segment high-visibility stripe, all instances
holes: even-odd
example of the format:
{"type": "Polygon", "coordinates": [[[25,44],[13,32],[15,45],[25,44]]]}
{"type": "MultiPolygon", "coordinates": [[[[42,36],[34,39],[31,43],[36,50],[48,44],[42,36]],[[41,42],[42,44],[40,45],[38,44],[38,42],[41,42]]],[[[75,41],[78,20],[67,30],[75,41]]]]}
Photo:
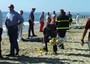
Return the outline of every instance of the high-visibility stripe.
{"type": "Polygon", "coordinates": [[[62,29],[70,29],[72,27],[58,27],[56,28],[57,30],[62,29]]]}
{"type": "Polygon", "coordinates": [[[69,22],[69,20],[58,20],[55,22],[69,22]]]}

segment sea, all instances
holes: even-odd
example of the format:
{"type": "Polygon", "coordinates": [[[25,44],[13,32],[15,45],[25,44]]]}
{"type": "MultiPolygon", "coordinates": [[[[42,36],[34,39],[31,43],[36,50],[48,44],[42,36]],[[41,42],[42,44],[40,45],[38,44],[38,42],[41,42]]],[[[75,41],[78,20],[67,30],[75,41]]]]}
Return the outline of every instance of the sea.
{"type": "MultiPolygon", "coordinates": [[[[90,12],[71,12],[73,20],[74,18],[75,20],[77,13],[79,13],[79,17],[82,18],[86,18],[90,17],[90,12]]],[[[24,20],[24,30],[28,30],[28,24],[29,26],[28,21],[30,12],[24,12],[23,16],[24,20]]],[[[41,13],[42,12],[36,12],[34,13],[35,17],[35,28],[39,27],[40,24],[39,23],[40,20],[39,20],[41,13]]],[[[3,25],[4,33],[6,30],[5,23],[5,19],[6,15],[8,12],[2,12],[3,16],[3,25]]],[[[59,12],[56,12],[57,16],[59,15],[59,12]]],[[[45,17],[47,15],[46,11],[45,13],[45,17]]],[[[51,13],[50,13],[51,15],[53,14],[51,13]]]]}
{"type": "MultiPolygon", "coordinates": [[[[90,12],[75,12],[70,13],[72,14],[72,18],[75,19],[77,14],[78,13],[79,13],[80,18],[86,18],[90,17],[90,12]]],[[[24,12],[23,17],[24,17],[24,21],[27,22],[28,22],[29,16],[29,12],[24,12]]],[[[41,14],[41,12],[35,12],[34,16],[35,14],[35,21],[39,21],[39,18],[41,14]]],[[[9,12],[3,12],[3,21],[5,21],[6,14],[9,12]]],[[[59,13],[59,12],[56,13],[58,17],[59,13]]],[[[45,13],[45,17],[47,14],[48,13],[45,13]]],[[[51,13],[50,13],[51,15],[53,14],[51,13]]]]}

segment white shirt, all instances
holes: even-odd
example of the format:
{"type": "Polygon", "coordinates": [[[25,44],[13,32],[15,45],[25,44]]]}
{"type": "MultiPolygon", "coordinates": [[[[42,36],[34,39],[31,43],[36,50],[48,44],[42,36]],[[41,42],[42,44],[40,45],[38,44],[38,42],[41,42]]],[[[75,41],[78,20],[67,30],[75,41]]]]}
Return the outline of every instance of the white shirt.
{"type": "Polygon", "coordinates": [[[56,15],[54,14],[52,14],[52,20],[56,20],[56,15]]]}
{"type": "Polygon", "coordinates": [[[77,15],[76,20],[79,21],[79,15],[77,15]]]}
{"type": "Polygon", "coordinates": [[[0,9],[0,28],[2,28],[2,13],[0,9]]]}

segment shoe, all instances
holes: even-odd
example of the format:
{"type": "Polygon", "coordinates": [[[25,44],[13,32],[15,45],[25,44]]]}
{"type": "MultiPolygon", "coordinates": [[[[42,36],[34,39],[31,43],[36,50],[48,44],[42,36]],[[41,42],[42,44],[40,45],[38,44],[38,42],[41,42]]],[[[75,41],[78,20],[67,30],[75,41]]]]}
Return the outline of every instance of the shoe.
{"type": "Polygon", "coordinates": [[[31,39],[33,37],[28,37],[28,39],[31,39]]]}
{"type": "Polygon", "coordinates": [[[43,30],[40,30],[40,32],[43,32],[43,30]]]}
{"type": "Polygon", "coordinates": [[[60,50],[61,49],[64,49],[64,46],[63,45],[59,45],[60,50]]]}
{"type": "Polygon", "coordinates": [[[19,49],[16,53],[17,56],[19,53],[19,49]]]}
{"type": "Polygon", "coordinates": [[[58,53],[56,52],[53,53],[56,55],[58,55],[58,53]]]}
{"type": "Polygon", "coordinates": [[[0,58],[2,58],[2,55],[0,55],[0,58]]]}
{"type": "Polygon", "coordinates": [[[28,36],[28,38],[32,37],[30,36],[32,35],[28,36]]]}
{"type": "Polygon", "coordinates": [[[9,55],[5,55],[8,56],[15,56],[15,54],[7,54],[9,55]]]}
{"type": "Polygon", "coordinates": [[[34,35],[32,36],[36,36],[38,35],[34,35]]]}
{"type": "Polygon", "coordinates": [[[46,52],[48,52],[48,50],[44,47],[42,50],[46,52]]]}
{"type": "Polygon", "coordinates": [[[45,55],[49,54],[47,53],[49,52],[45,52],[45,55]]]}

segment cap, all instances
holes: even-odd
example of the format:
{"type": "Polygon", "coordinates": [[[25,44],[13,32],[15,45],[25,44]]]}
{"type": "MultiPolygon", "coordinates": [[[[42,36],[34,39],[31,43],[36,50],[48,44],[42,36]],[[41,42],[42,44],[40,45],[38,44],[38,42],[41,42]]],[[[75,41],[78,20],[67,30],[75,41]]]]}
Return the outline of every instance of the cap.
{"type": "Polygon", "coordinates": [[[14,6],[15,5],[11,4],[10,3],[9,8],[14,8],[14,6]]]}

